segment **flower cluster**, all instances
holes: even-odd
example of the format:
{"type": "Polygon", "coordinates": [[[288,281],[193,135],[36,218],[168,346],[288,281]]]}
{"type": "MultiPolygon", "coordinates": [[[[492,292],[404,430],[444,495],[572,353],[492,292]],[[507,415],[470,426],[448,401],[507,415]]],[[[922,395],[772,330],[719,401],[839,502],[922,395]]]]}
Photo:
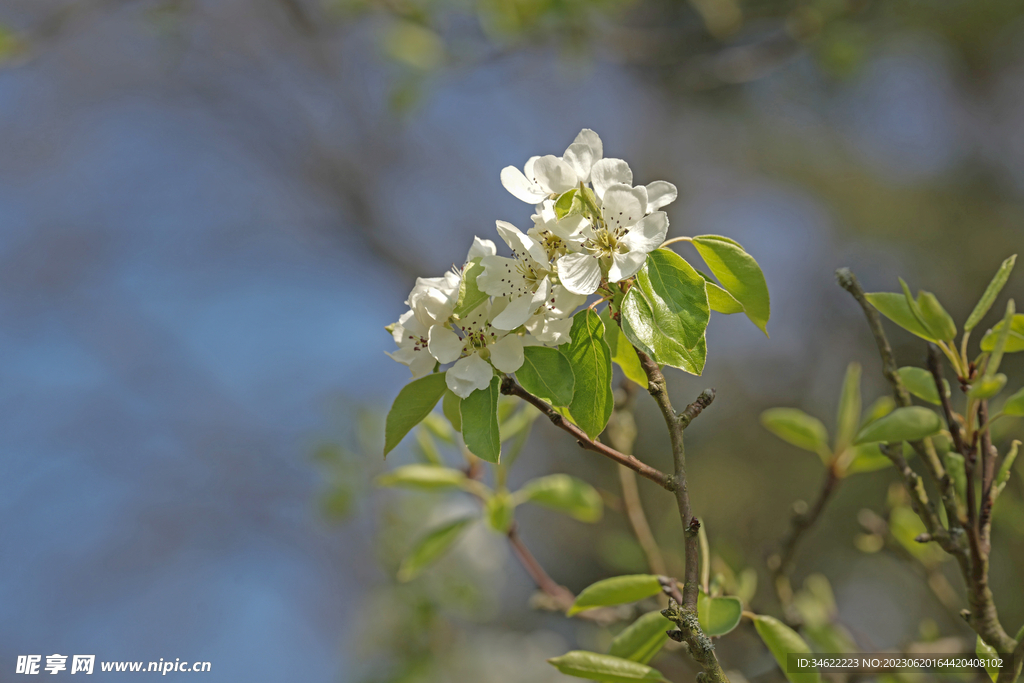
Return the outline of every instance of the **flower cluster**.
{"type": "Polygon", "coordinates": [[[515,197],[534,206],[533,225],[525,233],[507,221],[497,221],[497,232],[511,250],[511,258],[498,255],[494,242],[476,237],[463,265],[437,278],[419,278],[406,303],[410,309],[388,328],[399,348],[390,357],[410,367],[415,378],[431,373],[440,364],[454,363],[446,372],[446,385],[462,399],[489,385],[495,371],[512,374],[522,366],[524,345],[558,346],[569,341],[573,313],[592,294],[633,276],[642,266],[648,253],[659,247],[666,237],[669,219],[660,209],[677,198],[676,187],[664,180],[633,187],[630,167],[622,159],[604,158],[602,141],[594,131],[585,128],[561,156],[532,156],[521,170],[510,165],[501,171],[501,182],[515,197]]]}

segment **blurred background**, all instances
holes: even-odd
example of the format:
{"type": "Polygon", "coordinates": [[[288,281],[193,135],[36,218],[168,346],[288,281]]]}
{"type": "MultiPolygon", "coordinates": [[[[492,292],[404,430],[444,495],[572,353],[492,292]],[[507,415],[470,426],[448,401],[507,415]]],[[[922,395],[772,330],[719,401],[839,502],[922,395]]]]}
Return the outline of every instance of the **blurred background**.
{"type": "MultiPolygon", "coordinates": [[[[212,661],[211,681],[566,681],[543,660],[571,648],[607,645],[608,630],[530,608],[533,586],[499,535],[477,528],[434,568],[407,585],[394,582],[398,560],[431,521],[472,504],[457,497],[375,491],[371,479],[381,472],[382,418],[409,372],[383,355],[393,346],[383,326],[397,319],[416,275],[437,276],[463,257],[475,233],[492,239],[495,218],[527,227],[530,209],[501,188],[499,170],[535,154],[560,154],[584,126],[600,132],[607,156],[627,158],[638,182],[669,179],[681,192],[669,209],[670,235],[719,233],[739,240],[764,268],[773,299],[770,341],[739,317],[713,316],[705,376],[670,376],[678,405],[713,385],[719,399],[688,433],[692,497],[716,552],[734,573],[752,567],[761,579],[752,603],[760,612],[780,614],[764,563],[788,525],[794,500],[813,498],[824,470],[816,458],[772,438],[757,422],[769,406],[801,407],[831,426],[843,373],[850,360],[863,364],[865,403],[885,393],[870,336],[857,307],[834,283],[833,270],[850,265],[870,290],[897,290],[897,275],[935,294],[962,322],[1000,262],[1024,244],[1024,10],[1012,0],[689,0],[0,0],[0,540],[0,680],[11,680],[17,654],[96,654],[98,659],[212,661]]],[[[897,544],[871,540],[864,525],[893,506],[890,469],[848,479],[797,555],[796,584],[813,571],[830,578],[842,624],[869,651],[948,636],[974,642],[956,611],[922,580],[925,569],[897,544]]],[[[519,510],[521,536],[556,580],[574,591],[615,572],[645,570],[642,556],[618,507],[618,478],[611,466],[538,421],[510,475],[511,484],[551,472],[570,472],[601,488],[610,507],[599,524],[587,525],[542,509],[519,510]]],[[[992,578],[1005,626],[1014,633],[1024,620],[1024,479],[1017,473],[997,507],[992,578]]],[[[745,626],[720,644],[721,659],[751,680],[782,680],[771,659],[745,626]]],[[[678,520],[670,497],[640,481],[648,516],[672,566],[678,564],[678,520]]],[[[639,398],[637,455],[667,470],[666,443],[652,402],[639,398]]],[[[891,330],[901,364],[922,364],[925,348],[907,333],[891,330]]],[[[676,680],[692,680],[688,660],[670,651],[653,663],[676,680]]],[[[420,458],[410,437],[388,464],[420,458]]],[[[958,595],[962,585],[948,562],[927,570],[944,574],[958,595]]],[[[1016,388],[1024,370],[1020,357],[1003,364],[1016,388]]],[[[1006,291],[1024,301],[1024,277],[1017,272],[1006,291]]]]}

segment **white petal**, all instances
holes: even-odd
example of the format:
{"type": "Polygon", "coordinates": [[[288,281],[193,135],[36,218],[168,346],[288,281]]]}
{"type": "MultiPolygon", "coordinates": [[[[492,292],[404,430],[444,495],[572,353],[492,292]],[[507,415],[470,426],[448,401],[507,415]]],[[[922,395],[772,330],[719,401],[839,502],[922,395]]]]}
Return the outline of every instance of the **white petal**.
{"type": "Polygon", "coordinates": [[[647,256],[646,252],[633,251],[624,254],[616,253],[612,254],[612,263],[609,269],[608,279],[610,283],[618,282],[635,274],[642,266],[647,256]]]}
{"type": "Polygon", "coordinates": [[[510,334],[489,346],[491,362],[500,372],[511,373],[522,367],[524,360],[523,344],[519,336],[510,334]]]}
{"type": "Polygon", "coordinates": [[[494,242],[490,240],[481,239],[480,237],[474,236],[473,244],[467,254],[466,263],[478,257],[491,256],[496,255],[496,248],[494,242]]]}
{"type": "Polygon", "coordinates": [[[548,315],[560,318],[565,318],[572,314],[576,308],[584,304],[587,296],[574,293],[570,291],[562,285],[556,285],[553,289],[551,295],[550,300],[546,302],[546,307],[548,315]]]}
{"type": "Polygon", "coordinates": [[[526,293],[512,300],[506,308],[491,321],[491,325],[497,330],[512,330],[525,323],[546,300],[549,292],[549,281],[545,279],[540,282],[535,291],[526,293]]]}
{"type": "Polygon", "coordinates": [[[523,172],[513,166],[507,166],[500,172],[500,178],[503,185],[511,194],[522,201],[531,204],[536,204],[542,201],[548,195],[544,191],[526,177],[523,172]]]}
{"type": "Polygon", "coordinates": [[[561,159],[552,155],[548,155],[538,159],[533,166],[533,174],[530,179],[543,189],[556,194],[560,194],[577,186],[579,181],[572,166],[561,159]]]}
{"type": "Polygon", "coordinates": [[[646,200],[645,193],[638,192],[643,188],[634,188],[620,184],[615,184],[606,189],[602,210],[606,224],[609,230],[616,234],[622,235],[626,229],[634,225],[644,217],[646,200]]]}
{"type": "Polygon", "coordinates": [[[571,318],[559,319],[553,319],[547,318],[542,315],[537,315],[527,323],[526,328],[535,339],[545,344],[560,345],[571,340],[570,333],[573,322],[571,318]]]}
{"type": "Polygon", "coordinates": [[[591,169],[591,180],[594,190],[598,197],[603,198],[606,189],[615,184],[624,184],[632,187],[632,173],[627,163],[621,159],[607,158],[596,162],[591,169]]]}
{"type": "Polygon", "coordinates": [[[523,233],[515,226],[505,221],[498,220],[496,224],[498,233],[507,244],[521,257],[528,254],[533,260],[542,265],[547,263],[547,254],[541,245],[531,237],[523,233]]]}
{"type": "Polygon", "coordinates": [[[493,373],[492,367],[476,353],[458,361],[446,372],[446,384],[453,392],[461,398],[467,398],[473,391],[485,389],[489,386],[493,373]]]}
{"type": "Polygon", "coordinates": [[[590,146],[582,143],[574,143],[568,147],[563,156],[563,160],[571,166],[577,177],[578,181],[584,183],[589,182],[591,169],[596,160],[590,146]]]}
{"type": "Polygon", "coordinates": [[[584,253],[575,253],[564,256],[557,261],[557,270],[562,285],[571,292],[584,295],[593,294],[598,288],[601,278],[600,264],[598,258],[584,253]]]}
{"type": "Polygon", "coordinates": [[[654,181],[646,186],[648,197],[648,212],[657,210],[676,200],[678,194],[676,186],[666,181],[654,181]]]}
{"type": "Polygon", "coordinates": [[[657,211],[644,218],[629,230],[628,234],[619,242],[631,251],[636,251],[647,253],[656,249],[665,241],[669,224],[666,213],[662,211],[657,211]]]}
{"type": "Polygon", "coordinates": [[[574,145],[579,144],[586,144],[592,151],[594,162],[599,161],[603,156],[603,144],[598,134],[594,131],[590,129],[582,129],[573,142],[574,145]]]}
{"type": "Polygon", "coordinates": [[[481,261],[484,271],[477,276],[477,287],[488,295],[503,297],[517,296],[526,291],[527,286],[525,278],[519,270],[517,260],[498,256],[485,256],[481,261]]]}
{"type": "Polygon", "coordinates": [[[422,350],[416,353],[416,358],[408,365],[415,380],[431,373],[436,364],[436,360],[427,352],[422,350]]]}
{"type": "Polygon", "coordinates": [[[428,334],[428,347],[431,355],[443,364],[454,361],[462,354],[464,343],[450,328],[441,324],[436,324],[431,327],[428,334]]]}

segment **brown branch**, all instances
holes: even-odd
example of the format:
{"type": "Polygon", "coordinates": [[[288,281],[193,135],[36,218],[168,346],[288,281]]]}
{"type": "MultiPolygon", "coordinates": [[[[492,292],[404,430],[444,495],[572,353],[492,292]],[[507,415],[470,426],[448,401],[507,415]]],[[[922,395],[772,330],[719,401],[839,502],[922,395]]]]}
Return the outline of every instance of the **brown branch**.
{"type": "Polygon", "coordinates": [[[622,453],[606,445],[591,439],[578,427],[567,420],[542,399],[530,393],[520,386],[512,377],[507,376],[502,380],[501,389],[502,394],[517,396],[537,407],[557,427],[573,436],[582,448],[601,454],[649,479],[668,491],[673,491],[676,487],[675,481],[671,476],[644,463],[633,456],[622,453]]]}
{"type": "MultiPolygon", "coordinates": [[[[795,552],[804,536],[814,525],[821,515],[826,505],[841,481],[836,470],[835,461],[828,468],[815,502],[809,510],[793,515],[789,529],[781,544],[780,551],[768,560],[773,572],[773,583],[780,601],[787,610],[792,591],[789,585],[788,578],[793,569],[795,552]]],[[[786,614],[789,621],[799,621],[796,614],[786,614]]]]}
{"type": "Polygon", "coordinates": [[[717,660],[713,644],[700,627],[697,616],[697,600],[699,589],[699,569],[698,536],[700,523],[692,514],[688,493],[685,466],[684,430],[691,420],[714,400],[714,390],[707,390],[679,416],[674,412],[668,393],[665,379],[658,364],[645,353],[637,348],[637,353],[648,380],[648,390],[658,405],[670,434],[674,465],[674,491],[684,532],[685,565],[681,606],[672,600],[668,609],[661,613],[675,623],[679,629],[668,634],[674,639],[688,644],[690,655],[703,667],[703,683],[727,683],[728,679],[717,660]]]}
{"type": "MultiPolygon", "coordinates": [[[[990,429],[986,429],[981,433],[982,485],[982,495],[978,522],[979,539],[983,549],[987,555],[991,550],[991,535],[992,511],[995,500],[994,486],[998,453],[992,443],[990,429]]],[[[985,425],[989,419],[989,414],[987,401],[982,401],[978,409],[978,415],[979,425],[985,425]]]]}
{"type": "Polygon", "coordinates": [[[539,589],[551,598],[560,611],[566,612],[572,605],[575,600],[574,594],[567,588],[559,584],[551,578],[524,544],[519,536],[517,524],[513,523],[507,533],[508,538],[515,554],[526,571],[539,589]]]}
{"type": "MultiPolygon", "coordinates": [[[[989,559],[980,542],[975,514],[974,488],[972,481],[976,444],[967,444],[960,438],[967,472],[968,522],[965,528],[969,553],[964,550],[956,505],[948,473],[941,470],[934,449],[924,448],[925,441],[910,443],[928,466],[939,488],[950,525],[949,532],[942,526],[933,507],[929,504],[922,480],[903,459],[901,443],[882,445],[882,452],[891,458],[901,473],[915,511],[925,524],[930,537],[957,560],[967,588],[967,597],[970,609],[966,619],[983,640],[999,652],[1008,652],[1017,647],[1017,642],[1006,633],[999,621],[996,607],[988,581],[989,559]]],[[[880,315],[868,301],[856,277],[844,267],[836,272],[838,283],[854,297],[864,312],[882,358],[883,373],[892,385],[897,403],[901,406],[911,405],[909,394],[900,379],[894,355],[882,328],[880,315]]],[[[960,429],[946,401],[943,406],[951,431],[960,429]]],[[[944,397],[945,390],[939,373],[933,368],[940,397],[944,397]]]]}

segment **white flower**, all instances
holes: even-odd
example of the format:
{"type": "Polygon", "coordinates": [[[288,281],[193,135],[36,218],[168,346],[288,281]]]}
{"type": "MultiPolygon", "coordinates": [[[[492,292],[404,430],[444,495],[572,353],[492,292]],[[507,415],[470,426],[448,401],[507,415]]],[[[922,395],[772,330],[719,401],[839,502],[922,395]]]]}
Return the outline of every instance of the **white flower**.
{"type": "Polygon", "coordinates": [[[566,217],[560,220],[556,217],[553,200],[546,200],[538,206],[538,210],[532,217],[535,226],[528,230],[527,234],[540,244],[547,254],[549,260],[553,260],[569,252],[575,252],[579,250],[585,237],[582,233],[583,228],[589,226],[589,219],[579,214],[566,217]]]}
{"type": "Polygon", "coordinates": [[[567,148],[562,157],[551,155],[531,157],[526,163],[523,172],[513,166],[504,167],[500,175],[501,181],[507,190],[519,199],[530,204],[537,204],[554,195],[559,195],[590,180],[592,169],[603,157],[603,145],[598,135],[592,130],[584,129],[577,136],[573,143],[567,148]]]}
{"type": "MultiPolygon", "coordinates": [[[[632,187],[632,171],[626,162],[620,159],[609,158],[601,160],[595,164],[592,170],[591,179],[595,194],[602,200],[607,190],[614,185],[622,184],[632,187]]],[[[655,181],[645,186],[639,186],[632,188],[643,196],[646,203],[645,212],[649,214],[676,200],[678,194],[677,189],[673,184],[666,181],[655,181]]]]}
{"type": "Polygon", "coordinates": [[[523,327],[540,343],[551,346],[557,346],[570,341],[570,332],[572,325],[572,313],[586,301],[586,296],[573,293],[568,290],[562,285],[556,285],[552,288],[551,297],[544,302],[540,311],[528,320],[523,327]]]}
{"type": "Polygon", "coordinates": [[[496,329],[512,330],[526,322],[548,297],[550,290],[550,265],[547,253],[537,241],[511,224],[503,221],[497,221],[497,230],[506,243],[512,248],[513,259],[497,256],[486,256],[480,261],[484,269],[477,279],[477,288],[491,296],[509,298],[509,304],[490,322],[496,329]]]}
{"type": "Polygon", "coordinates": [[[419,378],[431,373],[437,361],[428,351],[428,329],[415,317],[414,311],[409,310],[400,317],[399,321],[386,328],[392,335],[395,342],[399,348],[393,353],[385,352],[393,359],[409,367],[414,378],[419,378]]]}
{"type": "MultiPolygon", "coordinates": [[[[584,227],[582,231],[586,238],[579,253],[570,253],[558,259],[556,266],[560,281],[568,290],[577,294],[588,295],[596,291],[600,285],[602,275],[606,275],[609,283],[618,282],[635,274],[643,264],[647,254],[657,248],[664,241],[668,227],[667,215],[662,211],[648,212],[648,192],[646,187],[633,187],[619,183],[602,188],[601,220],[594,226],[584,227]]],[[[594,175],[600,169],[595,164],[594,175]]],[[[595,176],[595,193],[597,180],[595,176]]]]}
{"type": "Polygon", "coordinates": [[[454,365],[446,371],[446,384],[454,393],[462,398],[468,397],[473,391],[487,388],[493,376],[492,366],[502,373],[512,373],[519,369],[524,362],[523,339],[518,335],[492,327],[490,320],[502,313],[506,305],[506,300],[500,299],[492,303],[486,302],[478,307],[465,319],[455,324],[459,334],[446,325],[436,325],[430,328],[428,335],[428,347],[431,355],[443,364],[455,361],[454,365]]]}

